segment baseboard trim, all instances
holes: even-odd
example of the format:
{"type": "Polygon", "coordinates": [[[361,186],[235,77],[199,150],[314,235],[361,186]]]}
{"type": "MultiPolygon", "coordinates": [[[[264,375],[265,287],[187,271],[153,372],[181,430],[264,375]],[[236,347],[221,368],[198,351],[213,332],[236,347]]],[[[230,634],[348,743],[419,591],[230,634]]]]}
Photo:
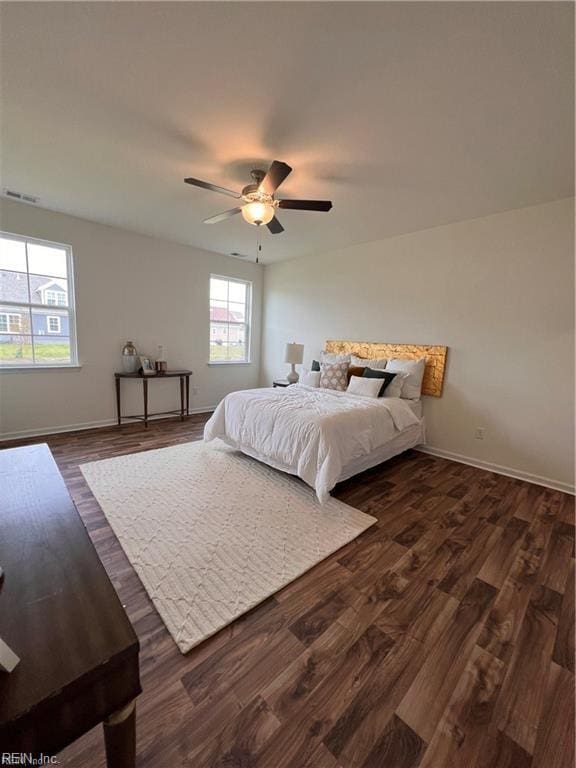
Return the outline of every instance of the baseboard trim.
{"type": "MultiPolygon", "coordinates": [[[[38,429],[25,430],[16,432],[0,434],[0,443],[21,439],[61,433],[72,432],[115,426],[117,422],[116,418],[96,421],[56,426],[38,429]]],[[[198,408],[190,408],[189,414],[211,413],[215,410],[216,406],[198,408]]],[[[150,421],[165,419],[167,416],[150,417],[150,421]]],[[[124,422],[124,424],[135,423],[137,422],[124,422]]]]}
{"type": "Polygon", "coordinates": [[[469,457],[463,455],[426,445],[416,447],[416,450],[435,456],[489,471],[549,488],[570,494],[575,495],[576,491],[575,486],[549,478],[540,476],[520,470],[493,463],[469,457]]]}

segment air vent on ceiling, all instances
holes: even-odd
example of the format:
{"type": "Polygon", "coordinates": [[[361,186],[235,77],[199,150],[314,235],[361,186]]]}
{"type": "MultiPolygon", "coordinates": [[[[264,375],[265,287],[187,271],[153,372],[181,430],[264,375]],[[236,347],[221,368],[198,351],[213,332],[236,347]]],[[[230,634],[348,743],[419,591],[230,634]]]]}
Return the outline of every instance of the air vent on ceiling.
{"type": "Polygon", "coordinates": [[[37,204],[39,200],[38,196],[18,192],[11,189],[5,188],[2,190],[3,196],[14,199],[33,204],[37,204]]]}

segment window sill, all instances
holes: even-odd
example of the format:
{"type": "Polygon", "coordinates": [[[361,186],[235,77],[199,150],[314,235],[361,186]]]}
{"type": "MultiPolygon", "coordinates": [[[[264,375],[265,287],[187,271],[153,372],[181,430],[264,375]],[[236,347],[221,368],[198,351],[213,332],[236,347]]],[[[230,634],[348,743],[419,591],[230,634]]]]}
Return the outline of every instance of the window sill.
{"type": "Polygon", "coordinates": [[[53,365],[21,366],[0,366],[0,374],[5,372],[16,373],[29,372],[48,371],[71,370],[80,370],[83,366],[80,364],[71,364],[69,365],[53,365]]]}
{"type": "Polygon", "coordinates": [[[238,366],[243,366],[252,365],[252,361],[236,361],[230,360],[232,361],[210,361],[206,364],[209,366],[225,366],[229,365],[238,366]]]}

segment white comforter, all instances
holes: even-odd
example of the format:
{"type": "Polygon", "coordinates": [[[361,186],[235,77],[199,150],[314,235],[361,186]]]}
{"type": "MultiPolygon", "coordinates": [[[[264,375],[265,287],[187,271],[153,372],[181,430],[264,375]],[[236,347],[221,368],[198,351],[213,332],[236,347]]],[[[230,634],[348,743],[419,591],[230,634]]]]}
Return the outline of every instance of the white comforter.
{"type": "Polygon", "coordinates": [[[381,447],[396,435],[419,421],[407,404],[399,398],[368,398],[350,395],[345,392],[294,385],[287,388],[262,388],[231,393],[222,400],[205,426],[204,438],[206,442],[219,438],[231,446],[276,468],[296,474],[315,489],[320,502],[326,500],[341,474],[343,467],[353,460],[366,455],[381,447]]]}

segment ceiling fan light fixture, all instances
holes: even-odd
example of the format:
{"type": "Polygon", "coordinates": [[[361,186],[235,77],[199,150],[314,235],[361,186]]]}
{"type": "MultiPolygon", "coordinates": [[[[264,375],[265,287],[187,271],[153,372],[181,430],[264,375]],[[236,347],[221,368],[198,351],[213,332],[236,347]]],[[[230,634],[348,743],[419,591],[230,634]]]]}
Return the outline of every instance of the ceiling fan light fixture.
{"type": "Polygon", "coordinates": [[[291,172],[292,168],[286,163],[274,160],[267,171],[256,169],[251,170],[252,183],[247,185],[238,193],[202,180],[191,177],[184,178],[184,182],[191,185],[230,196],[242,201],[241,205],[205,219],[203,223],[211,225],[224,221],[241,213],[243,218],[247,223],[257,226],[266,225],[269,232],[273,235],[284,233],[284,228],[276,216],[276,209],[285,209],[320,212],[328,212],[332,207],[332,201],[291,199],[275,199],[275,193],[291,172]]]}
{"type": "Polygon", "coordinates": [[[274,218],[275,210],[273,204],[254,201],[245,204],[241,210],[242,216],[246,222],[258,226],[267,224],[274,218]]]}

